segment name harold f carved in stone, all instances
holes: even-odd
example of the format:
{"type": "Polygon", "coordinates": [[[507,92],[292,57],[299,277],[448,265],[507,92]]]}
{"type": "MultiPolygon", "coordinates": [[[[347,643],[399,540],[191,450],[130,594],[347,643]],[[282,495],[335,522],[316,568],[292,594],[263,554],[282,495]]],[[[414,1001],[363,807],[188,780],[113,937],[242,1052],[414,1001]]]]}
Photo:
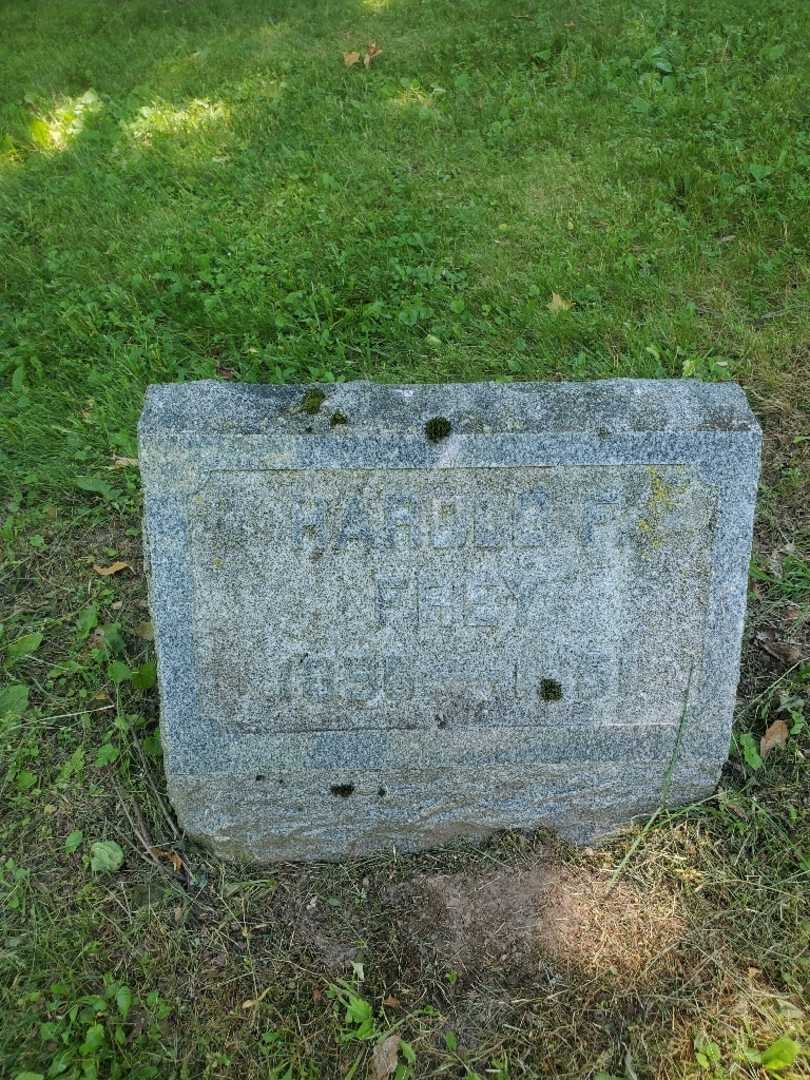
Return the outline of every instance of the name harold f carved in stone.
{"type": "Polygon", "coordinates": [[[293,546],[342,547],[353,541],[372,547],[396,548],[417,547],[449,548],[471,546],[478,548],[529,547],[543,543],[544,509],[549,497],[545,489],[539,488],[515,494],[487,494],[479,501],[470,504],[467,496],[448,492],[419,499],[414,495],[387,494],[379,504],[362,495],[354,495],[345,503],[295,492],[290,499],[290,541],[293,546]]]}
{"type": "MultiPolygon", "coordinates": [[[[614,723],[627,648],[626,631],[640,615],[633,602],[634,565],[655,550],[659,525],[686,535],[706,526],[712,500],[686,469],[673,466],[654,473],[665,491],[664,506],[651,506],[649,468],[622,466],[599,470],[559,467],[422,472],[252,471],[211,475],[195,497],[191,518],[196,578],[196,617],[210,630],[194,637],[209,647],[200,658],[211,719],[234,731],[289,730],[291,706],[296,730],[407,729],[488,724],[526,726],[576,718],[580,724],[614,723]],[[252,647],[229,647],[239,639],[252,647]]],[[[690,625],[696,633],[703,608],[704,574],[690,574],[690,625]]]]}

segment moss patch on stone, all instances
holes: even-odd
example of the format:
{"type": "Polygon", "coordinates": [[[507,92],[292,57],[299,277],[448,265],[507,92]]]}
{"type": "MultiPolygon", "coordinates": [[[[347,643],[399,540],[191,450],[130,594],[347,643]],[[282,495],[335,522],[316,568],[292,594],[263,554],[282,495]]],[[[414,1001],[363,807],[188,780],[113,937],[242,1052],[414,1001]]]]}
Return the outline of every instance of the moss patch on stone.
{"type": "Polygon", "coordinates": [[[638,532],[645,545],[657,550],[664,544],[663,519],[675,508],[677,496],[685,489],[685,485],[675,486],[667,483],[656,467],[651,465],[646,468],[651,483],[644,514],[637,523],[638,532]]]}
{"type": "Polygon", "coordinates": [[[548,702],[553,702],[561,700],[563,695],[562,687],[559,681],[551,678],[543,678],[540,683],[539,690],[539,694],[542,700],[548,702]]]}
{"type": "Polygon", "coordinates": [[[309,415],[316,415],[319,411],[327,395],[319,388],[315,387],[310,389],[304,394],[299,407],[300,411],[309,415]]]}
{"type": "Polygon", "coordinates": [[[449,419],[439,416],[428,420],[425,425],[425,434],[428,440],[435,443],[440,441],[448,437],[453,429],[449,419]]]}

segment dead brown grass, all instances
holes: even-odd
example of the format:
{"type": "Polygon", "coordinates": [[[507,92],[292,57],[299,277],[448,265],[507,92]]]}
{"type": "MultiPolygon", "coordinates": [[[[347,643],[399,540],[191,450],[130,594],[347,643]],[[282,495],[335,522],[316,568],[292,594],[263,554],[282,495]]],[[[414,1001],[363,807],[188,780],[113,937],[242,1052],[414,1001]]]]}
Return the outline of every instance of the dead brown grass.
{"type": "Polygon", "coordinates": [[[607,875],[586,866],[567,866],[549,858],[526,867],[511,868],[484,874],[428,875],[416,878],[391,897],[394,904],[411,912],[411,925],[404,930],[438,952],[447,968],[472,973],[487,967],[507,968],[511,981],[517,973],[532,976],[543,962],[552,962],[559,970],[589,976],[612,976],[627,987],[647,984],[663,973],[671,974],[676,962],[677,948],[685,936],[686,923],[676,894],[663,888],[642,890],[621,881],[613,885],[607,875]]]}

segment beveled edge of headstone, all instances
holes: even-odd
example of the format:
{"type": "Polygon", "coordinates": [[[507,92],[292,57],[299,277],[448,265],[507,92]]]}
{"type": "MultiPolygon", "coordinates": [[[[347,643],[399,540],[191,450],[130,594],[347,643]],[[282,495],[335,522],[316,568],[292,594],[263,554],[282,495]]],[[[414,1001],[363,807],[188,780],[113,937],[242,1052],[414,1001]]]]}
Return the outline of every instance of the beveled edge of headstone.
{"type": "Polygon", "coordinates": [[[397,385],[359,381],[334,384],[287,385],[243,384],[213,381],[150,385],[138,429],[141,441],[164,431],[202,435],[323,434],[330,432],[336,436],[424,434],[424,424],[438,416],[449,420],[452,434],[541,433],[590,433],[600,435],[625,432],[760,431],[742,390],[736,383],[705,383],[695,380],[612,379],[589,382],[500,382],[397,385]],[[315,412],[310,393],[323,394],[315,412]]]}

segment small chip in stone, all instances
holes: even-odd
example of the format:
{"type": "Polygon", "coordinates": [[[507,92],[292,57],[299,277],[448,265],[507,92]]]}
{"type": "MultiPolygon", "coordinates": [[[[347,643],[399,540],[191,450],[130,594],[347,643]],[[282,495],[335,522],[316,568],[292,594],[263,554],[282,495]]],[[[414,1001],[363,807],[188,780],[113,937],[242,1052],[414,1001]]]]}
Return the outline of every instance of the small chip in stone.
{"type": "Polygon", "coordinates": [[[429,441],[433,442],[437,442],[449,436],[451,432],[452,428],[450,421],[444,417],[433,417],[426,422],[425,427],[425,434],[429,441]]]}

